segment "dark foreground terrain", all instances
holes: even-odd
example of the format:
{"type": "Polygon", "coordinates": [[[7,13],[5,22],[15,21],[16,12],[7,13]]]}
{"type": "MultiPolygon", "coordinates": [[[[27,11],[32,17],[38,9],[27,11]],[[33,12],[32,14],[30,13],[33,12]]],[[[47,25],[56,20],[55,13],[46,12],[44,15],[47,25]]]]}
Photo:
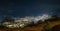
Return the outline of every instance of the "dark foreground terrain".
{"type": "Polygon", "coordinates": [[[0,31],[49,31],[47,30],[52,31],[60,31],[60,19],[55,20],[55,19],[50,20],[52,19],[48,20],[49,21],[50,21],[48,25],[46,22],[39,23],[35,25],[22,28],[0,28],[0,31]],[[47,28],[47,29],[46,30],[46,28],[47,28]]]}

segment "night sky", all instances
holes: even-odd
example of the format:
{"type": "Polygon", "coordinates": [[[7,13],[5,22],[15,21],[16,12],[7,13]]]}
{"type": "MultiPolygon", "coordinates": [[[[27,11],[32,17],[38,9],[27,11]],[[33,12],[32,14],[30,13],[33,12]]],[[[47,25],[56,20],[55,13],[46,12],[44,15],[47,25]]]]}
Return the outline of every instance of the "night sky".
{"type": "Polygon", "coordinates": [[[53,14],[51,15],[55,14],[59,15],[60,13],[60,0],[0,0],[0,19],[5,18],[3,17],[8,16],[18,17],[31,16],[35,16],[43,14],[47,13],[45,14],[53,14]]]}

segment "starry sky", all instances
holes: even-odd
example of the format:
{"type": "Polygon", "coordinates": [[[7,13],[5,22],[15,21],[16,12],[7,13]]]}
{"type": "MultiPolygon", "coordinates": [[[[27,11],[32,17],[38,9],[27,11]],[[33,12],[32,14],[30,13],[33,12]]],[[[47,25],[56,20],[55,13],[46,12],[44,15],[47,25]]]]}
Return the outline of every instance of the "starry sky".
{"type": "Polygon", "coordinates": [[[5,18],[3,17],[8,16],[18,17],[31,16],[35,16],[43,14],[47,13],[45,14],[50,14],[54,15],[55,14],[59,15],[60,11],[60,0],[0,0],[0,19],[5,18]]]}

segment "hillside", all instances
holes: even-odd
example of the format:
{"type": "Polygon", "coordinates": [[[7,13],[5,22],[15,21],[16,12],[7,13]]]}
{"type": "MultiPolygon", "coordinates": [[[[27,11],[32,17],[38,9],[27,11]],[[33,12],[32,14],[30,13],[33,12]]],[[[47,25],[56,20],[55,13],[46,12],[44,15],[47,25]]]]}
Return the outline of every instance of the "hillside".
{"type": "Polygon", "coordinates": [[[51,18],[53,19],[49,19],[44,22],[35,24],[36,25],[31,26],[27,26],[23,28],[13,28],[9,29],[11,28],[5,29],[7,28],[3,29],[0,29],[0,31],[43,31],[51,29],[53,29],[51,28],[57,25],[60,25],[60,19],[54,18],[55,19],[51,18]],[[48,22],[47,23],[47,21],[48,21],[48,22]]]}

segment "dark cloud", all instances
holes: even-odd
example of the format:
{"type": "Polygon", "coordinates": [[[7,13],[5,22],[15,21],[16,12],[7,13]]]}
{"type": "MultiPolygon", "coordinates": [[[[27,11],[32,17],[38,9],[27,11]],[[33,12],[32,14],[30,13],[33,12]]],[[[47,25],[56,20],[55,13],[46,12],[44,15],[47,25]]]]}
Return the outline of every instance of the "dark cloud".
{"type": "MultiPolygon", "coordinates": [[[[36,16],[36,15],[40,15],[45,13],[51,14],[51,13],[55,13],[56,12],[56,14],[59,14],[59,13],[57,13],[58,12],[57,10],[60,10],[60,0],[2,0],[0,1],[0,15],[11,15],[11,16],[18,17],[19,16],[19,17],[24,17],[24,16],[36,16]]],[[[60,11],[59,12],[60,12],[60,11]]]]}

